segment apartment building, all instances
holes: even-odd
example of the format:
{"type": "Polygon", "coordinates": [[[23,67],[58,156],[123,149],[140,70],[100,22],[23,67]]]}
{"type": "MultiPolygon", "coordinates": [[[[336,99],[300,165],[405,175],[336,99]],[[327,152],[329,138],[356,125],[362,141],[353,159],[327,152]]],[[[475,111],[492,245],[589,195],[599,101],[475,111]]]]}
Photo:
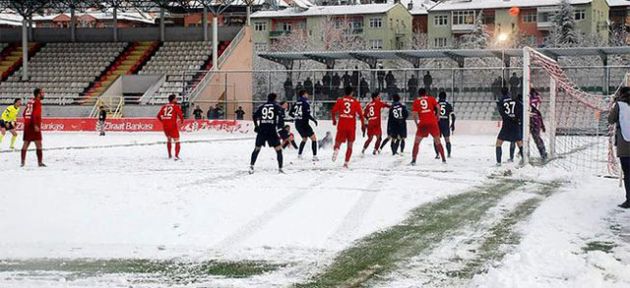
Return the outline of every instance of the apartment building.
{"type": "Polygon", "coordinates": [[[251,15],[254,31],[253,37],[256,50],[264,50],[269,48],[274,41],[293,33],[301,33],[315,43],[325,41],[325,34],[331,25],[343,29],[344,33],[348,33],[363,39],[366,47],[361,47],[362,49],[385,50],[406,49],[410,47],[412,36],[412,16],[407,6],[398,2],[394,3],[332,6],[295,6],[283,10],[271,11],[259,11],[251,15]]]}
{"type": "MultiPolygon", "coordinates": [[[[558,9],[560,0],[454,0],[440,3],[431,9],[428,16],[428,43],[430,47],[439,48],[453,47],[460,36],[472,32],[477,17],[483,16],[483,21],[491,35],[507,34],[509,38],[519,37],[531,45],[542,44],[554,27],[552,19],[558,9]],[[513,7],[518,7],[518,15],[514,13],[513,7]]],[[[574,8],[578,31],[588,35],[597,35],[607,41],[609,33],[608,24],[609,8],[606,0],[571,0],[570,2],[574,8]]]]}

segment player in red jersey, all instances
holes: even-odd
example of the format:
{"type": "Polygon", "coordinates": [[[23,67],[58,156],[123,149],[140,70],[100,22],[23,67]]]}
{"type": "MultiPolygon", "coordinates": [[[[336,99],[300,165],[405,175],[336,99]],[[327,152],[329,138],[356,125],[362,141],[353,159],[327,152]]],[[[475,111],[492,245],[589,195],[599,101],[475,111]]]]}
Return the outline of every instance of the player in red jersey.
{"type": "Polygon", "coordinates": [[[365,124],[361,106],[358,100],[353,97],[354,91],[353,87],[346,87],[344,96],[338,99],[331,112],[333,125],[337,125],[337,114],[339,114],[339,124],[337,128],[337,132],[335,141],[333,157],[332,160],[336,161],[341,144],[347,141],[347,148],[345,158],[344,167],[347,168],[352,154],[352,149],[356,134],[356,121],[357,117],[360,119],[362,132],[365,134],[365,124]]]}
{"type": "Polygon", "coordinates": [[[161,122],[163,126],[163,129],[167,139],[167,145],[168,155],[169,159],[172,158],[171,150],[172,144],[170,143],[175,142],[175,161],[180,160],[179,156],[180,148],[178,120],[183,121],[184,120],[183,115],[181,108],[177,103],[177,99],[176,95],[172,94],[168,96],[169,103],[163,106],[158,113],[157,117],[161,122]]]}
{"type": "Polygon", "coordinates": [[[411,165],[415,165],[418,152],[419,152],[419,146],[423,138],[428,137],[429,134],[433,137],[435,148],[436,146],[444,164],[446,161],[443,147],[440,141],[440,131],[438,123],[438,117],[440,110],[440,105],[434,97],[428,95],[426,89],[420,88],[418,92],[418,98],[413,103],[412,109],[414,117],[414,121],[417,126],[417,130],[413,148],[412,160],[411,165]]]}
{"type": "Polygon", "coordinates": [[[364,144],[362,154],[364,154],[371,142],[373,138],[377,138],[376,139],[375,147],[373,153],[375,155],[380,152],[380,146],[382,138],[381,117],[381,110],[384,108],[388,108],[391,106],[381,101],[380,93],[375,92],[371,94],[372,101],[365,106],[364,113],[364,117],[368,120],[367,131],[368,138],[364,144]]]}
{"type": "Polygon", "coordinates": [[[47,167],[43,162],[42,139],[41,127],[42,109],[42,104],[41,102],[44,98],[44,93],[42,89],[36,88],[33,93],[34,97],[33,99],[29,100],[23,113],[24,123],[23,144],[21,152],[21,166],[24,167],[28,148],[29,148],[31,142],[35,142],[37,159],[39,167],[47,167]]]}

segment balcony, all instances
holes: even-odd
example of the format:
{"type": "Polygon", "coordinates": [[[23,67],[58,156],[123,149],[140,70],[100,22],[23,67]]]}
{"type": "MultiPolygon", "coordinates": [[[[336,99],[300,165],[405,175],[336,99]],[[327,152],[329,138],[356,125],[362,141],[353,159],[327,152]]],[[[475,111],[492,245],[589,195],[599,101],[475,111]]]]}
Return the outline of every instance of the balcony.
{"type": "Polygon", "coordinates": [[[277,38],[285,36],[289,36],[287,35],[291,34],[291,31],[279,30],[275,31],[270,31],[269,33],[269,37],[272,38],[277,38]]]}
{"type": "Polygon", "coordinates": [[[551,21],[548,21],[544,22],[537,22],[537,27],[539,30],[543,30],[548,31],[553,29],[554,27],[554,23],[551,21]]]}
{"type": "Polygon", "coordinates": [[[473,24],[459,24],[455,25],[456,24],[452,25],[452,31],[455,33],[463,33],[470,32],[474,31],[475,27],[475,25],[473,24]]]}

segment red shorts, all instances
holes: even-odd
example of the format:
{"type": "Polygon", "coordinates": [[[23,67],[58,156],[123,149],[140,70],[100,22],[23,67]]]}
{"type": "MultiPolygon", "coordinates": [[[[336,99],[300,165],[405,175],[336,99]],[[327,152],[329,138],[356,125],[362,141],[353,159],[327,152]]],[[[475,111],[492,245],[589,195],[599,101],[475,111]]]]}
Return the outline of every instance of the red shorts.
{"type": "Polygon", "coordinates": [[[354,127],[350,127],[338,126],[335,141],[338,143],[342,143],[347,141],[352,142],[354,142],[356,137],[356,128],[354,127]]]}
{"type": "Polygon", "coordinates": [[[367,133],[368,137],[372,137],[373,136],[378,137],[382,136],[382,129],[380,123],[377,124],[369,125],[368,125],[367,129],[367,133]]]}
{"type": "Polygon", "coordinates": [[[23,139],[23,141],[31,141],[29,142],[36,141],[41,141],[42,139],[42,135],[41,130],[37,132],[35,130],[33,125],[30,125],[26,124],[24,128],[23,139]]]}
{"type": "Polygon", "coordinates": [[[439,138],[440,136],[440,130],[438,124],[439,123],[424,123],[426,124],[422,124],[418,125],[417,129],[416,136],[421,137],[428,137],[428,135],[430,135],[435,138],[439,138]]]}
{"type": "Polygon", "coordinates": [[[181,137],[180,136],[179,130],[177,126],[169,126],[165,125],[163,128],[165,135],[168,137],[177,139],[181,137]]]}

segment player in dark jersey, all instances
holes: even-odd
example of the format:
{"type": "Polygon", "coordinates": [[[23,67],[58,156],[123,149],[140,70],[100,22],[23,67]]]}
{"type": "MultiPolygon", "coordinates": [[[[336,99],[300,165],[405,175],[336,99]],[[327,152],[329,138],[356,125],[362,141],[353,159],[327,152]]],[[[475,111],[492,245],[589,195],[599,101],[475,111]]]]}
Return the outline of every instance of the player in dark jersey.
{"type": "Polygon", "coordinates": [[[263,145],[267,144],[275,149],[277,154],[277,160],[280,173],[284,173],[282,169],[283,163],[283,159],[282,148],[278,134],[277,129],[284,126],[284,116],[285,112],[283,108],[276,103],[277,96],[274,92],[268,95],[268,99],[266,103],[259,106],[253,115],[253,121],[257,135],[255,143],[255,148],[252,153],[249,171],[250,175],[254,173],[254,166],[259,153],[263,145]]]}
{"type": "Polygon", "coordinates": [[[502,90],[502,97],[497,103],[497,108],[502,118],[502,126],[496,141],[496,146],[495,150],[497,166],[501,166],[502,150],[502,145],[504,141],[512,142],[516,142],[519,148],[519,153],[522,158],[523,155],[522,144],[522,127],[523,107],[520,94],[516,97],[510,97],[508,88],[504,87],[502,90]]]}
{"type": "MultiPolygon", "coordinates": [[[[456,118],[453,107],[447,100],[447,95],[444,91],[440,92],[438,97],[440,106],[439,119],[439,126],[441,135],[445,140],[446,143],[447,157],[451,158],[451,149],[452,149],[450,140],[451,132],[455,130],[455,124],[456,118]]],[[[440,159],[438,148],[435,144],[434,147],[436,155],[434,159],[440,159]]]]}
{"type": "Polygon", "coordinates": [[[309,122],[309,121],[313,121],[317,127],[318,123],[317,120],[312,116],[309,102],[308,101],[308,94],[306,90],[300,90],[297,102],[294,105],[291,111],[290,116],[295,120],[295,127],[302,139],[298,151],[298,158],[302,158],[302,154],[307,141],[310,137],[313,156],[313,161],[318,161],[317,154],[317,138],[309,122]]]}
{"type": "Polygon", "coordinates": [[[404,148],[404,142],[407,136],[407,130],[406,121],[409,116],[408,110],[404,104],[400,102],[400,96],[397,94],[393,94],[392,99],[393,103],[392,103],[388,114],[387,131],[388,136],[381,145],[380,150],[391,140],[391,144],[392,154],[396,156],[398,148],[400,146],[402,153],[404,148]]]}

